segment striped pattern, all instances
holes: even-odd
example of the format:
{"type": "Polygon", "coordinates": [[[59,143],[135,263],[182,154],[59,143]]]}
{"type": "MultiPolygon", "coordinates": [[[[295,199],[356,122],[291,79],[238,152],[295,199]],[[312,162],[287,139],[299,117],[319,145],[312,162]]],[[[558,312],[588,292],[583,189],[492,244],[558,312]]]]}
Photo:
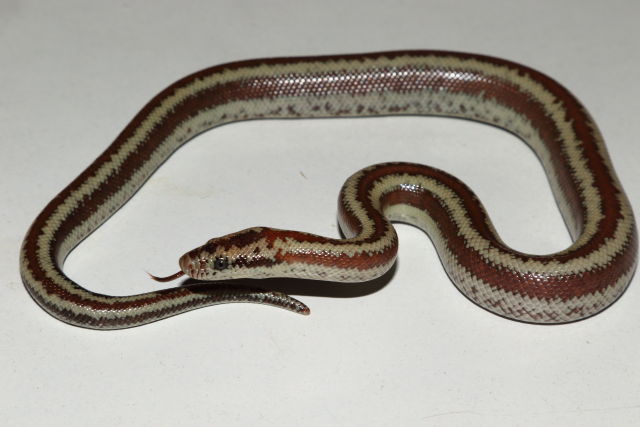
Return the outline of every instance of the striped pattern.
{"type": "Polygon", "coordinates": [[[429,233],[452,280],[467,297],[491,311],[513,319],[544,323],[568,322],[590,316],[607,307],[624,291],[636,266],[637,237],[631,208],[616,177],[597,127],[582,105],[563,87],[540,73],[517,64],[483,56],[445,52],[390,52],[363,55],[255,60],[222,65],[198,72],[171,85],[148,103],[99,158],[44,208],[29,230],[21,250],[21,272],[26,288],[42,307],[57,318],[75,325],[106,329],[136,326],[192,309],[223,302],[241,301],[264,302],[307,314],[308,309],[298,301],[278,293],[203,287],[183,287],[128,297],[97,295],[70,280],[61,269],[65,257],[77,244],[124,204],[170,154],[198,133],[224,123],[257,118],[341,117],[413,114],[461,117],[499,126],[519,136],[537,153],[548,175],[555,197],[575,243],[564,251],[547,256],[531,256],[514,251],[503,244],[476,198],[466,186],[443,172],[415,164],[387,164],[375,166],[350,177],[339,197],[340,224],[348,239],[330,239],[299,232],[254,228],[216,239],[182,257],[179,263],[186,274],[207,279],[286,276],[357,282],[382,275],[393,263],[398,246],[395,231],[385,218],[413,223],[429,233]]]}

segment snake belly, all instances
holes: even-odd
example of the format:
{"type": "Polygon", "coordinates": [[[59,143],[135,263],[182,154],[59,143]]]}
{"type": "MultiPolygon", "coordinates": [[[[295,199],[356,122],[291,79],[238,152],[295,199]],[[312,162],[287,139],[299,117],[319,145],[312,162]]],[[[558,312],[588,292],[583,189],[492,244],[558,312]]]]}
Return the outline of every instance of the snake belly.
{"type": "MultiPolygon", "coordinates": [[[[366,168],[349,179],[339,196],[339,220],[346,239],[334,239],[297,232],[262,228],[253,228],[254,238],[227,240],[227,249],[261,245],[262,263],[246,263],[240,271],[248,278],[287,276],[344,281],[367,280],[382,274],[394,263],[398,240],[388,219],[413,223],[428,232],[452,281],[464,295],[485,309],[507,318],[536,323],[563,323],[585,318],[604,310],[625,291],[637,264],[637,233],[630,204],[616,176],[600,132],[585,108],[569,91],[550,78],[523,65],[487,56],[441,51],[404,51],[353,55],[260,59],[230,63],[206,69],[181,79],[153,98],[133,119],[106,150],[42,210],[29,229],[21,247],[20,270],[25,287],[40,306],[56,318],[74,325],[97,329],[114,329],[138,326],[208,305],[243,301],[269,304],[308,314],[306,305],[277,292],[212,285],[183,286],[132,296],[110,296],[92,292],[68,277],[61,268],[69,252],[124,204],[174,151],[199,133],[222,124],[249,119],[429,115],[464,118],[497,126],[514,134],[527,143],[540,158],[573,241],[568,249],[549,255],[526,255],[503,244],[478,200],[466,186],[448,174],[422,165],[391,163],[366,168]]],[[[207,244],[184,263],[187,270],[203,260],[207,244]]]]}

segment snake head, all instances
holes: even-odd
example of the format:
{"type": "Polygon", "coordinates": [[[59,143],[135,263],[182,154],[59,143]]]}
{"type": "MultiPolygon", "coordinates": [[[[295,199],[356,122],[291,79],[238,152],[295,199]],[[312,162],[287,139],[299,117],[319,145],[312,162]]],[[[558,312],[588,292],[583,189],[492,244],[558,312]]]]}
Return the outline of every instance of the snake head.
{"type": "Polygon", "coordinates": [[[267,244],[268,229],[260,227],[255,227],[212,239],[202,246],[188,252],[180,258],[179,263],[182,272],[192,278],[199,280],[227,280],[241,278],[262,278],[271,276],[269,267],[276,263],[273,257],[273,248],[267,244]]]}

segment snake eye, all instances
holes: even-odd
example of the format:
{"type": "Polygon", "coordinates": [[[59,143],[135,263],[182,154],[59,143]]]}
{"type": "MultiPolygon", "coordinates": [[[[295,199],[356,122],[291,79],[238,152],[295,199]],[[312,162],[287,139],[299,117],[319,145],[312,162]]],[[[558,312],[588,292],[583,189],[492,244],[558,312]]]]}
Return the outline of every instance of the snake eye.
{"type": "Polygon", "coordinates": [[[216,270],[222,270],[226,269],[229,265],[229,262],[228,257],[224,256],[216,256],[216,257],[213,262],[213,268],[216,270]]]}

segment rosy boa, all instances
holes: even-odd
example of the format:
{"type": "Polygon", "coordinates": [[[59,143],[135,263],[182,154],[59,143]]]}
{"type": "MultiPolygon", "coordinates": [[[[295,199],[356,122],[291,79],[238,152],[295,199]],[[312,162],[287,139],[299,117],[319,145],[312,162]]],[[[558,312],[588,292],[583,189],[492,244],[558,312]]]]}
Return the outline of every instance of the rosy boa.
{"type": "Polygon", "coordinates": [[[222,124],[248,119],[375,116],[392,115],[435,115],[465,118],[498,126],[522,138],[540,158],[574,243],[561,252],[543,256],[523,254],[502,243],[480,203],[467,186],[444,172],[418,164],[392,163],[372,166],[351,176],[339,195],[339,220],[345,239],[327,238],[306,233],[257,227],[214,239],[180,258],[181,271],[165,280],[187,274],[197,279],[220,280],[236,278],[292,277],[349,282],[370,280],[383,274],[395,262],[398,240],[390,220],[411,223],[428,232],[453,283],[473,302],[501,316],[533,323],[559,323],[582,319],[604,310],[624,292],[634,271],[637,257],[637,235],[631,208],[612,167],[602,137],[591,117],[571,93],[547,76],[519,64],[485,56],[437,51],[408,51],[356,55],[250,60],[212,67],[179,80],[156,96],[138,113],[106,151],[46,206],[29,229],[21,248],[20,269],[25,286],[35,300],[54,317],[74,325],[99,329],[113,329],[137,326],[200,307],[227,302],[260,302],[307,314],[307,306],[281,293],[216,284],[187,285],[133,296],[111,296],[94,293],[69,278],[62,270],[64,259],[74,247],[122,206],[173,152],[198,133],[222,124]]]}

